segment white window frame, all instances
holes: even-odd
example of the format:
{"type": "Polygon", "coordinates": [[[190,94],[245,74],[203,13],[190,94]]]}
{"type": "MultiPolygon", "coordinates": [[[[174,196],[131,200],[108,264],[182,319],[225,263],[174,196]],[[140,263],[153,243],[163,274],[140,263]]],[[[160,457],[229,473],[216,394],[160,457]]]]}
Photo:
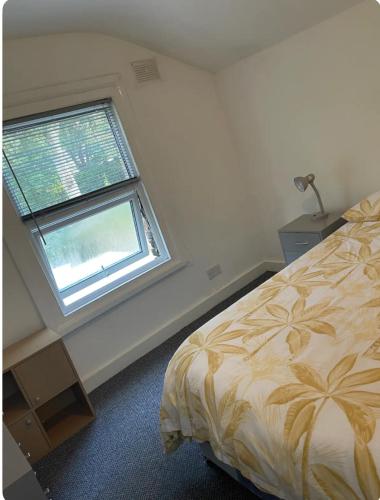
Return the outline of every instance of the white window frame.
{"type": "Polygon", "coordinates": [[[86,201],[42,218],[38,218],[38,222],[43,235],[73,222],[82,220],[89,216],[99,213],[108,208],[127,202],[132,202],[136,232],[140,245],[141,251],[118,262],[105,269],[102,277],[100,272],[89,276],[75,284],[59,291],[38,230],[33,220],[29,220],[27,224],[40,264],[44,271],[56,298],[65,316],[74,312],[103,296],[116,288],[132,281],[141,275],[153,269],[170,260],[170,256],[159,228],[149,204],[149,200],[141,181],[136,181],[136,185],[131,185],[86,201]],[[146,213],[160,255],[153,261],[140,266],[118,278],[112,279],[112,275],[124,269],[149,255],[148,246],[143,225],[143,221],[139,205],[140,201],[146,213]],[[65,305],[64,300],[69,297],[95,283],[100,284],[98,289],[73,302],[69,305],[65,305]],[[106,285],[101,285],[102,279],[109,281],[106,285]]]}
{"type": "MultiPolygon", "coordinates": [[[[75,210],[71,210],[71,214],[60,212],[54,218],[50,217],[50,222],[39,218],[39,226],[45,238],[50,233],[71,223],[81,221],[106,209],[111,208],[120,204],[130,202],[132,202],[135,229],[139,241],[140,251],[119,261],[104,269],[88,276],[71,285],[58,290],[59,296],[63,299],[100,280],[100,275],[108,276],[128,265],[135,262],[148,254],[148,246],[145,238],[142,217],[139,213],[137,191],[128,191],[112,197],[109,201],[96,200],[96,203],[86,208],[79,205],[75,206],[75,210]]],[[[28,224],[33,238],[32,238],[43,263],[48,271],[48,276],[51,286],[55,288],[55,280],[51,270],[51,266],[44,250],[44,245],[42,241],[38,230],[33,221],[28,220],[28,224]]]]}
{"type": "MultiPolygon", "coordinates": [[[[137,126],[133,110],[126,92],[120,75],[105,75],[105,76],[19,92],[6,95],[4,99],[5,105],[3,119],[8,120],[107,98],[111,98],[137,164],[139,168],[140,180],[134,185],[127,186],[128,192],[132,189],[136,190],[149,217],[149,223],[162,234],[162,242],[170,257],[165,260],[156,259],[154,269],[140,269],[138,275],[115,285],[110,290],[106,290],[84,307],[75,308],[66,317],[59,304],[46,269],[46,265],[41,265],[41,253],[27,224],[23,223],[17,214],[7,192],[3,189],[4,240],[46,325],[63,335],[71,331],[164,278],[186,266],[186,262],[180,257],[180,253],[164,223],[159,197],[156,192],[153,171],[149,180],[149,168],[143,160],[136,136],[137,126]],[[151,197],[148,199],[145,189],[146,184],[151,197]],[[155,207],[154,213],[149,200],[152,199],[155,207]]],[[[104,196],[112,197],[116,193],[109,193],[104,196]]]]}

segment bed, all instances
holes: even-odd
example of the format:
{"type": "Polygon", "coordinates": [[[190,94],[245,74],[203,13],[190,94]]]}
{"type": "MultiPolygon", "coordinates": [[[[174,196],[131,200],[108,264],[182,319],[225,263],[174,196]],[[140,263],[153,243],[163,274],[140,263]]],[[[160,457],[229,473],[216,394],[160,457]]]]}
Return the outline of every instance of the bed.
{"type": "Polygon", "coordinates": [[[261,490],[281,499],[354,499],[377,500],[380,495],[380,403],[380,191],[344,214],[348,222],[316,247],[193,333],[179,348],[169,363],[165,378],[160,415],[161,433],[166,452],[173,452],[184,440],[195,440],[208,445],[218,460],[235,470],[261,490]]]}

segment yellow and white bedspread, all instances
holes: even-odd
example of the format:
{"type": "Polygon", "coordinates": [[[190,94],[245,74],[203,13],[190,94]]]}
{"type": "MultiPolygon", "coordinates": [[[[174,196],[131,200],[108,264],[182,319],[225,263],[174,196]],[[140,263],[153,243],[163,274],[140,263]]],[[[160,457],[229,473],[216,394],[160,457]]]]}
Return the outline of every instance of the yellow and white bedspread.
{"type": "Polygon", "coordinates": [[[262,489],[284,499],[356,499],[377,500],[380,496],[380,416],[380,222],[347,223],[347,224],[297,261],[207,323],[184,342],[173,357],[167,369],[161,407],[161,431],[166,451],[172,451],[186,438],[210,442],[216,456],[224,462],[240,470],[243,475],[262,489]]]}

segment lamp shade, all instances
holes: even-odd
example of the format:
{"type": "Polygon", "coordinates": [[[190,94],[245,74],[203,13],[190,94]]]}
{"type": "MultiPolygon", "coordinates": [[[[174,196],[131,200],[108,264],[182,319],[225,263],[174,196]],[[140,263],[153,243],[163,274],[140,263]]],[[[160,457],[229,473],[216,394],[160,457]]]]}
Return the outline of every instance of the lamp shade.
{"type": "Polygon", "coordinates": [[[309,184],[312,185],[315,179],[315,175],[313,174],[308,174],[307,176],[299,177],[295,177],[294,180],[295,185],[299,191],[304,192],[307,188],[309,184]]]}
{"type": "Polygon", "coordinates": [[[300,177],[295,177],[294,180],[295,185],[299,191],[304,192],[307,188],[309,184],[307,177],[303,177],[299,176],[300,177]]]}

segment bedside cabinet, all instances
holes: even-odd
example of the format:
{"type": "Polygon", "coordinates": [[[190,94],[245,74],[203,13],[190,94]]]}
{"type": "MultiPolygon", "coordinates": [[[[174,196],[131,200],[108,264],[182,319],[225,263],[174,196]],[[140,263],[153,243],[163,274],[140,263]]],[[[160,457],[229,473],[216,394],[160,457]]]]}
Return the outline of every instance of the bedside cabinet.
{"type": "Polygon", "coordinates": [[[286,264],[289,264],[308,251],[347,222],[337,214],[329,214],[325,219],[313,220],[311,214],[305,214],[286,225],[279,230],[279,235],[286,264]]]}
{"type": "Polygon", "coordinates": [[[4,423],[27,459],[32,463],[37,461],[92,421],[95,417],[94,411],[73,364],[61,339],[55,332],[46,329],[9,346],[3,353],[3,419],[4,423]]]}

